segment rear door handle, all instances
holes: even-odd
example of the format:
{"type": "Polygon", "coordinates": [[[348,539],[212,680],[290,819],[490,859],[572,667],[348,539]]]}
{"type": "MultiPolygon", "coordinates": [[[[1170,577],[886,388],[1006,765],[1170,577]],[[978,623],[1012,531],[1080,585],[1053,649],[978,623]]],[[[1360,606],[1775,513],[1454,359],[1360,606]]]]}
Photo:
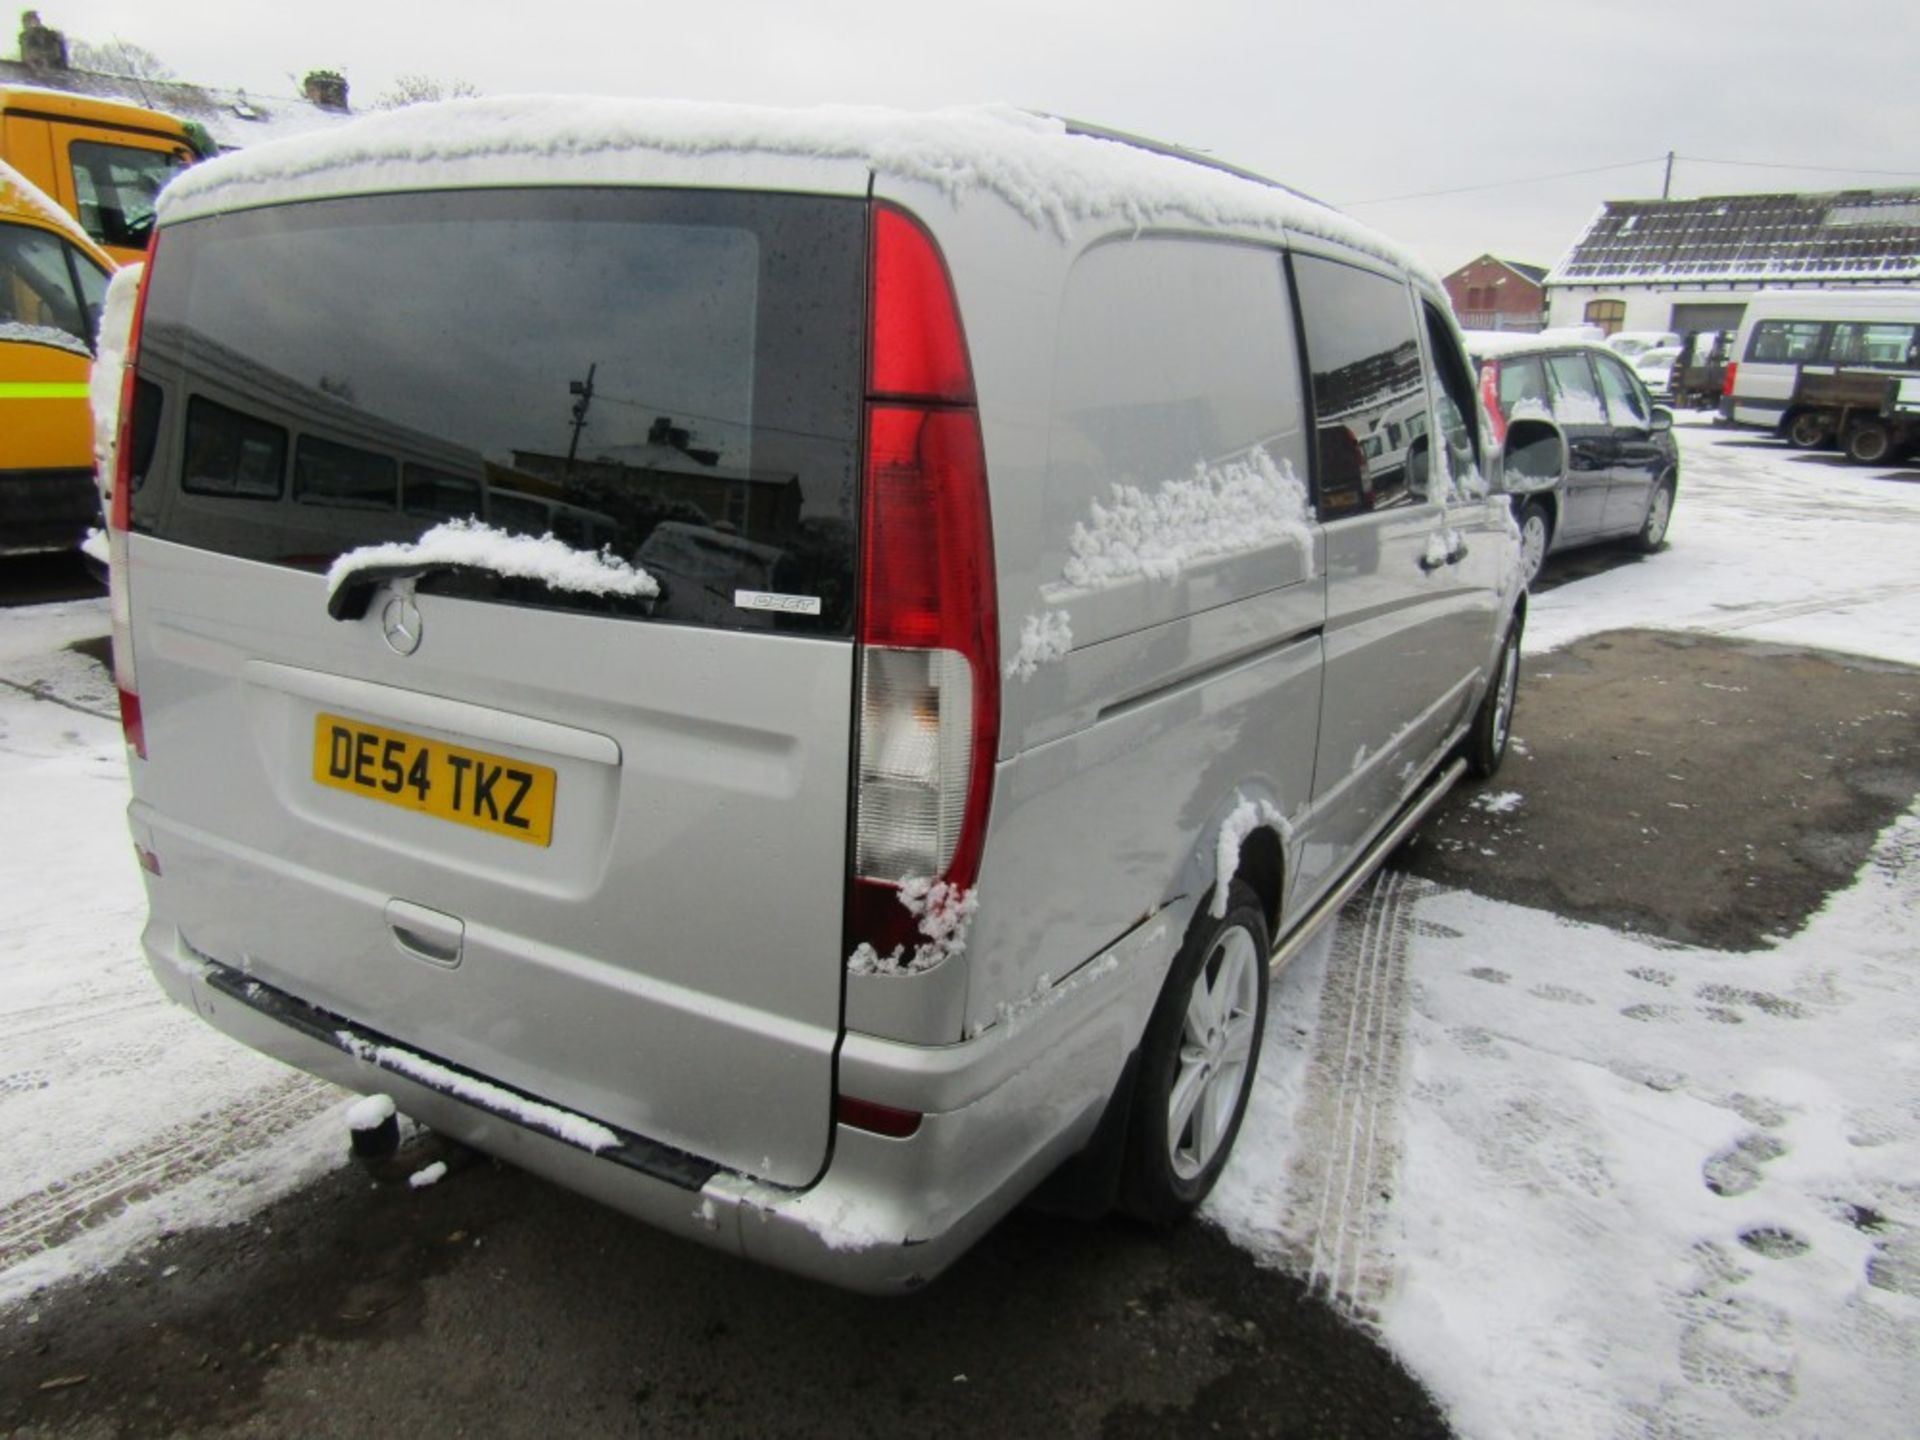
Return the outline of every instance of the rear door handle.
{"type": "Polygon", "coordinates": [[[464,937],[464,922],[458,918],[396,897],[385,906],[384,917],[397,946],[406,954],[449,968],[457,967],[462,957],[464,937]]]}

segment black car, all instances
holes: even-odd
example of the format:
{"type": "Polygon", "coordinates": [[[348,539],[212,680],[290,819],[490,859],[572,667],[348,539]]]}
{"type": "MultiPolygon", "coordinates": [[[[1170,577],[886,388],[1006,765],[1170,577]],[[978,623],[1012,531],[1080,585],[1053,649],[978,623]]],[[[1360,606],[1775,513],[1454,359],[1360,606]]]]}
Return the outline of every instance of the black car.
{"type": "Polygon", "coordinates": [[[1630,366],[1606,347],[1586,341],[1468,331],[1468,348],[1479,371],[1482,396],[1494,427],[1496,445],[1509,421],[1531,415],[1553,419],[1565,433],[1569,460],[1563,476],[1529,489],[1510,482],[1521,530],[1527,581],[1531,582],[1547,554],[1578,545],[1627,538],[1649,553],[1663,547],[1677,489],[1679,462],[1670,409],[1655,404],[1630,366]]]}

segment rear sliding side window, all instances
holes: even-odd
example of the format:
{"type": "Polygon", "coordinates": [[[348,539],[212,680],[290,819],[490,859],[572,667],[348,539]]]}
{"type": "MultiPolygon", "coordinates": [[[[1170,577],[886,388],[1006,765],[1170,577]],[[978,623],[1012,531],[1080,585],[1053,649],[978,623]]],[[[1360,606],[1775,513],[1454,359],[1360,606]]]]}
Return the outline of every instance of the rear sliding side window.
{"type": "Polygon", "coordinates": [[[1746,359],[1751,362],[1774,363],[1800,363],[1818,358],[1823,350],[1827,326],[1824,322],[1768,320],[1757,323],[1750,339],[1746,359]]]}
{"type": "MultiPolygon", "coordinates": [[[[251,561],[315,570],[358,546],[414,540],[437,522],[467,520],[611,554],[648,570],[665,588],[654,621],[847,635],[852,623],[864,355],[867,206],[861,199],[711,192],[555,189],[437,193],[310,202],[198,220],[170,229],[150,287],[139,362],[141,379],[161,389],[160,441],[134,492],[134,528],[166,540],[251,561]],[[748,590],[809,600],[779,615],[737,603],[748,590]]],[[[424,576],[421,588],[475,599],[604,613],[642,613],[644,606],[470,572],[424,576]]]]}
{"type": "Polygon", "coordinates": [[[1321,516],[1327,520],[1413,502],[1422,495],[1412,483],[1412,451],[1422,428],[1411,422],[1428,411],[1412,298],[1404,282],[1350,265],[1314,256],[1295,255],[1292,264],[1305,331],[1315,415],[1321,516]]]}

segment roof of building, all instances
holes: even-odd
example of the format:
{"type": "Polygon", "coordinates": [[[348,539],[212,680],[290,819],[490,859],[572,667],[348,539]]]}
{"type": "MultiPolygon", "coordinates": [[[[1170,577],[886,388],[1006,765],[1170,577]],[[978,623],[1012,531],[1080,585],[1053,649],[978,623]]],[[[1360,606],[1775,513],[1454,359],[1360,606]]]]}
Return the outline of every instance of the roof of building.
{"type": "Polygon", "coordinates": [[[30,66],[18,61],[0,59],[0,84],[87,95],[157,110],[203,125],[222,149],[240,149],[263,141],[340,125],[355,118],[351,113],[319,107],[305,98],[290,96],[254,96],[243,90],[144,79],[80,70],[30,66]]]}
{"type": "Polygon", "coordinates": [[[1547,284],[1581,286],[1699,281],[1763,283],[1822,281],[1853,282],[1905,280],[1920,277],[1920,189],[1842,191],[1822,194],[1757,194],[1678,200],[1607,201],[1578,241],[1547,277],[1547,284]]]}
{"type": "Polygon", "coordinates": [[[1538,286],[1544,283],[1548,274],[1548,267],[1519,262],[1493,256],[1501,264],[1514,271],[1538,286]]]}

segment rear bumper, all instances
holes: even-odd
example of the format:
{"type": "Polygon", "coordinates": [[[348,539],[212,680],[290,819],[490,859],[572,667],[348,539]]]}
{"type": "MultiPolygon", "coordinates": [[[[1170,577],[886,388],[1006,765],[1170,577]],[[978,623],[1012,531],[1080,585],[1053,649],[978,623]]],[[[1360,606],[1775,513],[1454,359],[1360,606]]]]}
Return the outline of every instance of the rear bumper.
{"type": "Polygon", "coordinates": [[[1158,986],[1164,922],[1141,929],[1054,988],[1053,999],[961,1046],[918,1047],[849,1034],[840,1064],[842,1092],[924,1113],[915,1135],[894,1140],[838,1124],[824,1175],[804,1191],[774,1186],[639,1137],[616,1132],[619,1145],[591,1150],[474,1093],[489,1084],[453,1086],[421,1078],[419,1065],[382,1063],[381,1038],[192,952],[172,925],[155,919],[144,937],[150,966],[168,995],[243,1044],[358,1093],[387,1093],[402,1112],[444,1134],[676,1235],[841,1287],[876,1294],[910,1293],[939,1274],[1090,1138],[1138,1037],[1158,986]]]}
{"type": "Polygon", "coordinates": [[[90,527],[99,524],[99,496],[92,473],[86,470],[56,470],[48,471],[0,471],[0,553],[69,548],[77,545],[90,527]]]}

